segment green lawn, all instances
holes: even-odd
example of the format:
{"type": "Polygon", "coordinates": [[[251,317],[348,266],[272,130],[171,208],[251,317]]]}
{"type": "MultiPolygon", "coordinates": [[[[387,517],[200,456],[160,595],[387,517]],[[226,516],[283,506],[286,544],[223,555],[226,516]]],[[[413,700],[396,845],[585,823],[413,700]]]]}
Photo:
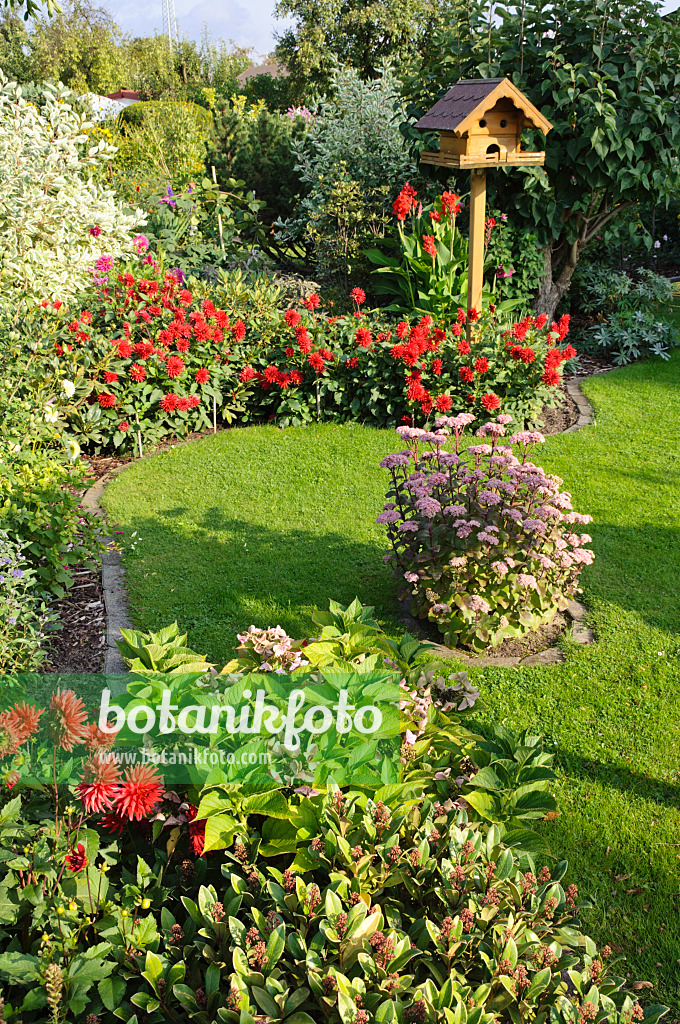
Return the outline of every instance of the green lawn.
{"type": "MultiPolygon", "coordinates": [[[[680,1021],[680,759],[680,587],[680,350],[668,363],[656,359],[589,380],[584,388],[597,410],[597,424],[576,433],[550,438],[540,453],[544,466],[563,477],[579,511],[590,512],[596,561],[584,574],[583,587],[598,642],[585,649],[567,645],[568,661],[552,668],[476,669],[488,719],[542,733],[556,752],[561,816],[543,826],[555,852],[570,859],[573,876],[595,904],[587,924],[595,936],[625,951],[630,981],[651,981],[654,988],[640,994],[675,1007],[669,1021],[680,1021]]],[[[287,429],[265,427],[231,431],[143,460],[128,469],[109,486],[104,500],[111,518],[140,539],[125,557],[133,621],[140,627],[155,627],[177,619],[188,632],[191,645],[219,663],[230,657],[237,629],[279,623],[296,637],[309,634],[311,609],[326,606],[330,596],[346,603],[355,596],[376,607],[388,630],[396,630],[391,579],[381,559],[385,549],[383,531],[373,522],[382,504],[387,475],[376,464],[395,445],[396,435],[350,425],[287,429]]]]}

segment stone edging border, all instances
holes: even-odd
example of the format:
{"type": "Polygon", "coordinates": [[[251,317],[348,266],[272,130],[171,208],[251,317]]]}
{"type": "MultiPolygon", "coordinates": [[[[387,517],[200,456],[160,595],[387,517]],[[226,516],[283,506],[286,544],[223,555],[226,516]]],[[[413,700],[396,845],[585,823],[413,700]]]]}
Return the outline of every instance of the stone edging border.
{"type": "MultiPolygon", "coordinates": [[[[104,658],[104,673],[123,673],[129,671],[118,650],[116,641],[121,639],[121,629],[133,628],[128,615],[124,570],[119,552],[113,547],[113,538],[106,538],[107,550],[102,557],[102,585],[106,619],[106,646],[104,658]]],[[[564,654],[555,646],[524,658],[515,657],[505,658],[468,657],[439,645],[435,645],[441,656],[460,659],[472,667],[496,666],[501,667],[548,665],[564,662],[564,654]]],[[[579,415],[577,422],[562,433],[574,432],[593,422],[594,410],[581,391],[578,380],[574,378],[565,384],[565,390],[578,407],[579,415]]],[[[594,639],[593,631],[582,623],[588,611],[579,601],[570,601],[566,614],[572,619],[571,640],[578,644],[591,643],[594,639]]],[[[104,510],[99,503],[105,487],[112,477],[133,463],[129,462],[104,475],[84,494],[81,503],[83,507],[103,516],[104,510]]],[[[418,621],[405,612],[400,621],[418,635],[421,629],[418,621]]]]}

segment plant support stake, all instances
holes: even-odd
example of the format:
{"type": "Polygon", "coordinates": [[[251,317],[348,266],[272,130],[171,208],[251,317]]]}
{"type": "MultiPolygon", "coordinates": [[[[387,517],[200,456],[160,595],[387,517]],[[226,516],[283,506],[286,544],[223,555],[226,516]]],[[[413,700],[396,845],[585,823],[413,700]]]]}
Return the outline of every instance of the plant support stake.
{"type": "Polygon", "coordinates": [[[137,436],[139,456],[141,459],[143,456],[142,441],[141,436],[141,432],[138,415],[138,411],[135,411],[135,418],[137,426],[137,436]]]}
{"type": "MultiPolygon", "coordinates": [[[[221,214],[218,210],[218,223],[220,238],[220,244],[223,254],[225,250],[223,238],[223,226],[221,214]]],[[[215,166],[211,164],[212,175],[213,181],[216,186],[217,184],[216,173],[215,166]]]]}
{"type": "Polygon", "coordinates": [[[216,397],[217,396],[213,395],[213,432],[216,433],[217,431],[216,418],[217,420],[216,401],[216,397]]]}

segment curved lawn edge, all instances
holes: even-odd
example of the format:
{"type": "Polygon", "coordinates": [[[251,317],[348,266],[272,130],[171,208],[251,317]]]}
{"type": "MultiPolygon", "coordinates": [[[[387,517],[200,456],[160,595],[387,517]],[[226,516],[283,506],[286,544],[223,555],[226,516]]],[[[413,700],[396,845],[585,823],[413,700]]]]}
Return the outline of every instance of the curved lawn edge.
{"type": "MultiPolygon", "coordinates": [[[[107,537],[106,541],[107,549],[102,556],[102,586],[106,617],[106,646],[104,660],[104,673],[121,673],[129,671],[118,650],[117,641],[122,639],[121,630],[133,628],[129,613],[124,564],[113,538],[107,537]]],[[[494,659],[486,657],[467,659],[442,646],[440,652],[445,656],[467,661],[478,667],[486,666],[545,665],[559,664],[564,661],[564,654],[558,646],[554,646],[525,658],[494,659]]],[[[107,473],[84,493],[82,506],[101,516],[106,514],[101,502],[106,486],[118,475],[142,460],[156,457],[160,452],[148,452],[107,473]]],[[[558,433],[571,433],[591,424],[595,415],[593,407],[580,389],[580,378],[567,381],[565,390],[579,408],[578,422],[558,433]]],[[[568,614],[574,624],[570,632],[571,639],[578,644],[588,644],[594,640],[594,633],[582,624],[588,610],[579,601],[571,601],[568,614]]],[[[172,446],[177,447],[198,443],[213,435],[209,434],[172,446]]],[[[417,635],[417,621],[412,619],[417,635]]]]}

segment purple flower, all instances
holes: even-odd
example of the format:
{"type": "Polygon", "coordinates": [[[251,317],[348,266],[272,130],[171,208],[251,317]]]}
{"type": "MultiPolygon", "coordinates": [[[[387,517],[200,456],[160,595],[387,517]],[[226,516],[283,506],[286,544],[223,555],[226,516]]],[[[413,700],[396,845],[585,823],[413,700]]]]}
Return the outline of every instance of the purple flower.
{"type": "Polygon", "coordinates": [[[381,525],[396,523],[400,518],[399,512],[395,510],[387,510],[378,515],[376,522],[381,525]]]}
{"type": "Polygon", "coordinates": [[[103,255],[95,262],[95,269],[101,273],[107,273],[114,267],[114,261],[111,255],[103,255]]]}
{"type": "Polygon", "coordinates": [[[395,453],[387,455],[380,463],[380,468],[394,468],[398,466],[403,466],[408,464],[410,460],[409,455],[403,452],[401,453],[395,453]]]}
{"type": "Polygon", "coordinates": [[[433,519],[441,510],[441,504],[436,499],[429,497],[421,497],[416,503],[416,508],[427,518],[433,519]]]}
{"type": "Polygon", "coordinates": [[[419,578],[418,574],[413,572],[405,572],[404,575],[404,579],[411,583],[415,583],[418,582],[419,578]]]}
{"type": "Polygon", "coordinates": [[[483,598],[477,595],[471,595],[468,600],[468,605],[471,610],[476,613],[488,614],[490,611],[490,604],[483,598]]]}

